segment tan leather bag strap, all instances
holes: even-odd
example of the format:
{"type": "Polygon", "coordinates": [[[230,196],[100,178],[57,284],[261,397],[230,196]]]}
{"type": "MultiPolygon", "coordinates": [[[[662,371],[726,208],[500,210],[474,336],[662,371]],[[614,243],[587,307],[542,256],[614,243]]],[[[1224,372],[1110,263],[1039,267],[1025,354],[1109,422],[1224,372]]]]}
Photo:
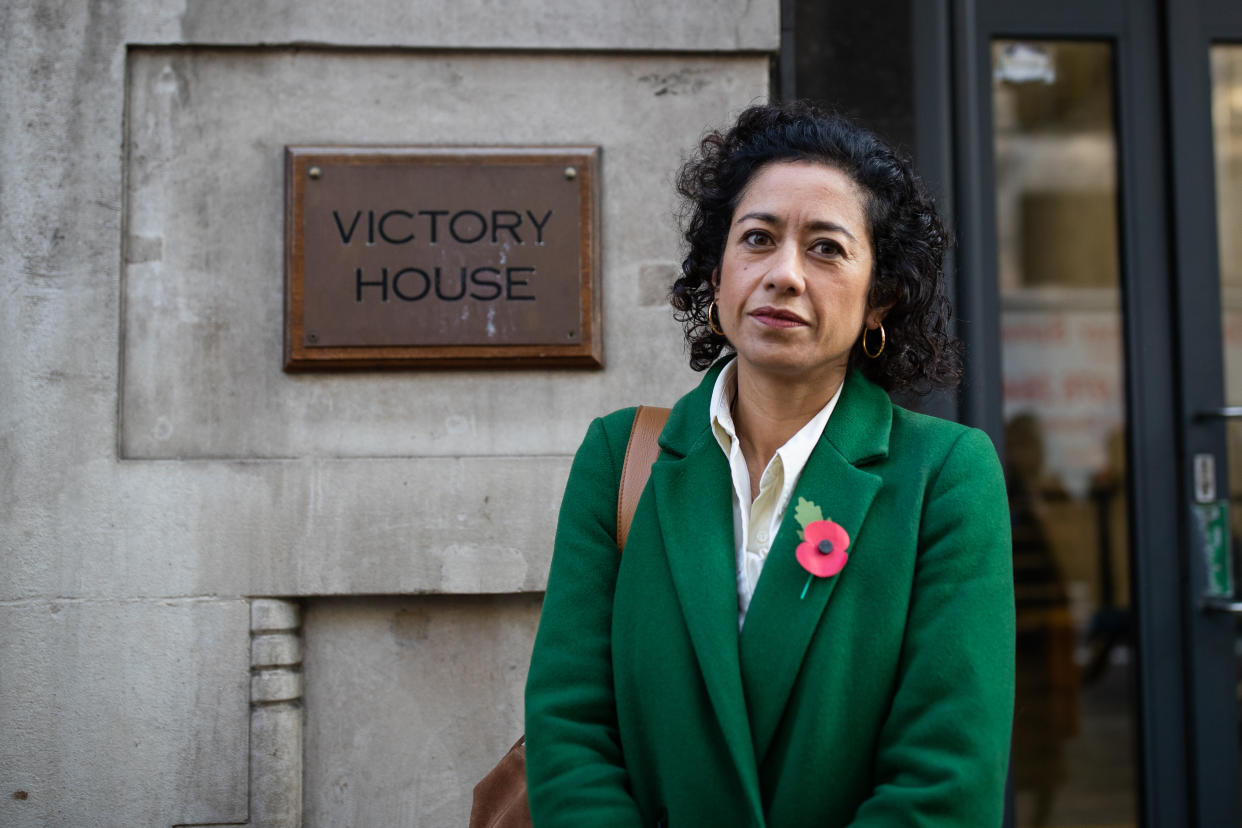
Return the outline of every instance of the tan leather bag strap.
{"type": "MultiPolygon", "coordinates": [[[[529,828],[531,824],[525,773],[525,736],[515,744],[494,769],[475,786],[469,825],[473,828],[529,828]]],[[[670,413],[668,408],[639,406],[628,441],[618,492],[617,532],[619,548],[623,549],[638,501],[649,477],[651,468],[659,453],[658,438],[670,413]]]]}
{"type": "Polygon", "coordinates": [[[618,492],[617,515],[617,539],[619,550],[623,551],[639,498],[649,478],[652,465],[659,455],[658,437],[662,431],[670,413],[670,409],[656,406],[639,406],[632,427],[626,451],[618,492]]]}

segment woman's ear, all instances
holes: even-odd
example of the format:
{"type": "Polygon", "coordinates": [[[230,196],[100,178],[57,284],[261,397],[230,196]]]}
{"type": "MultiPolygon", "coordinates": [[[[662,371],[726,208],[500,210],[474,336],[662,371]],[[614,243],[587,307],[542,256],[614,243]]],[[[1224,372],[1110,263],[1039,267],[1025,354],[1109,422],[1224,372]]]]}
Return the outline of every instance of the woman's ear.
{"type": "Polygon", "coordinates": [[[717,267],[713,272],[711,278],[711,284],[713,288],[713,298],[718,298],[720,287],[720,271],[717,267]]]}
{"type": "Polygon", "coordinates": [[[867,298],[867,310],[864,316],[864,325],[871,330],[876,330],[896,304],[903,299],[905,292],[900,284],[892,286],[891,290],[880,290],[877,280],[879,275],[873,271],[872,279],[867,298]]]}
{"type": "Polygon", "coordinates": [[[865,324],[868,329],[873,330],[877,329],[894,305],[896,303],[891,303],[887,305],[878,307],[870,307],[865,316],[865,324]]]}

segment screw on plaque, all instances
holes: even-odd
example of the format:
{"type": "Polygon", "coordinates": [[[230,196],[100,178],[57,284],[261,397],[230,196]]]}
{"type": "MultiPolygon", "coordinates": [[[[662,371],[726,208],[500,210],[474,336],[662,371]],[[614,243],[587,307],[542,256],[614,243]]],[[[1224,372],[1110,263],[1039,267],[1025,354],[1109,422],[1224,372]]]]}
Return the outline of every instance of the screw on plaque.
{"type": "Polygon", "coordinates": [[[571,166],[565,168],[564,173],[564,177],[568,180],[572,181],[577,178],[578,173],[575,167],[571,166]]]}
{"type": "Polygon", "coordinates": [[[567,338],[571,339],[575,338],[576,334],[576,332],[572,330],[567,333],[567,338]]]}
{"type": "Polygon", "coordinates": [[[318,341],[318,337],[316,333],[307,333],[307,341],[313,344],[318,341]]]}
{"type": "Polygon", "coordinates": [[[320,178],[322,174],[321,168],[317,166],[311,166],[308,171],[308,176],[312,179],[316,180],[320,178]]]}

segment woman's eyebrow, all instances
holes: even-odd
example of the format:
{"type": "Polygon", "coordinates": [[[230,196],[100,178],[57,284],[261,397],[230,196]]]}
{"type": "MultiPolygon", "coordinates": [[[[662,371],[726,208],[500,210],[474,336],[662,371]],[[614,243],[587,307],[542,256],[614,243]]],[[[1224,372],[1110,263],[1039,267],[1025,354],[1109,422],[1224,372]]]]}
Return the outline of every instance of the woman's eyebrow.
{"type": "Polygon", "coordinates": [[[780,225],[784,223],[778,217],[773,214],[757,211],[753,211],[739,217],[734,224],[740,224],[749,219],[754,219],[766,223],[774,225],[780,225]]]}
{"type": "Polygon", "coordinates": [[[848,237],[851,241],[858,242],[852,233],[843,226],[834,222],[823,220],[811,221],[807,226],[811,231],[836,231],[841,233],[848,237]]]}
{"type": "MultiPolygon", "coordinates": [[[[835,231],[840,232],[846,236],[852,241],[857,242],[856,237],[845,227],[835,222],[824,220],[815,220],[808,223],[807,228],[813,231],[835,231]]],[[[734,224],[740,224],[748,219],[752,219],[776,226],[783,226],[783,221],[773,214],[757,211],[753,211],[739,217],[734,224]]]]}

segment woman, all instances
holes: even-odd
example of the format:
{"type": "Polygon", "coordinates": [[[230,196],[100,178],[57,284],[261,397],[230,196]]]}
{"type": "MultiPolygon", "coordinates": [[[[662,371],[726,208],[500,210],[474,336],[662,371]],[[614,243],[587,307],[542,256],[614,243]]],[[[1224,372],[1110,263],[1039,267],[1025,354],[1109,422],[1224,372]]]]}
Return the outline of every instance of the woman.
{"type": "Polygon", "coordinates": [[[526,691],[528,793],[536,826],[996,826],[1001,817],[1013,695],[1013,591],[1004,480],[991,443],[981,432],[896,408],[885,392],[951,384],[961,375],[958,347],[948,332],[941,265],[946,240],[932,203],[906,163],[869,133],[802,103],[751,107],[728,132],[708,135],[681,174],[679,189],[689,202],[688,256],[671,298],[686,327],[692,367],[710,371],[672,410],[622,557],[615,542],[618,480],[634,409],[596,419],[575,458],[560,514],[555,551],[526,691]]]}

